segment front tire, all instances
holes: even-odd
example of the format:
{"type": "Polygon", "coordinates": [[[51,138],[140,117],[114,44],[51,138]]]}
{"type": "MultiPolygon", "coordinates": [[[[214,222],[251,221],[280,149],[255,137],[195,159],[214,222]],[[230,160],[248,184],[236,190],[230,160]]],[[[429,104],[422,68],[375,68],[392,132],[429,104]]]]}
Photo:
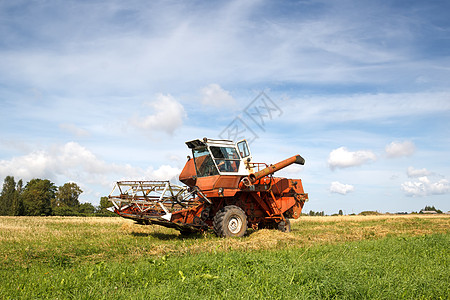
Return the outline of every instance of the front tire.
{"type": "Polygon", "coordinates": [[[247,218],[245,212],[239,207],[232,205],[225,207],[218,212],[214,217],[213,223],[214,231],[218,237],[243,237],[247,230],[247,218]]]}

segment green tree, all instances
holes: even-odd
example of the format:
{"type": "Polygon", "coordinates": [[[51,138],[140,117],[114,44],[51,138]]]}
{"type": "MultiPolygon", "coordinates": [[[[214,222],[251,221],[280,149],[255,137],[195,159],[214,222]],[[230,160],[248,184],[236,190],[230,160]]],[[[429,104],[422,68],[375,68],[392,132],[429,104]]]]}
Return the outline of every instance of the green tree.
{"type": "Polygon", "coordinates": [[[79,209],[79,213],[85,215],[91,215],[95,214],[96,210],[96,209],[91,203],[88,202],[80,204],[79,209]]]}
{"type": "Polygon", "coordinates": [[[340,209],[338,213],[338,214],[342,216],[343,215],[343,211],[340,209]]]}
{"type": "Polygon", "coordinates": [[[7,176],[4,180],[2,191],[0,195],[0,215],[8,215],[12,216],[23,215],[23,205],[21,196],[22,186],[22,179],[16,184],[13,176],[7,176]]]}
{"type": "Polygon", "coordinates": [[[78,199],[80,194],[83,192],[79,186],[75,183],[66,183],[62,186],[58,187],[58,190],[56,194],[56,199],[54,207],[55,206],[66,206],[72,208],[78,208],[80,204],[78,199]]]}
{"type": "Polygon", "coordinates": [[[16,194],[14,198],[13,205],[13,211],[15,216],[19,216],[24,215],[24,206],[22,197],[23,187],[23,182],[21,178],[17,183],[16,188],[16,194]]]}
{"type": "Polygon", "coordinates": [[[100,204],[98,207],[97,215],[102,216],[117,216],[116,214],[108,210],[108,208],[112,207],[113,205],[111,201],[109,201],[109,198],[105,196],[104,196],[100,198],[100,204]]]}
{"type": "Polygon", "coordinates": [[[52,211],[51,203],[54,201],[57,188],[52,182],[46,179],[45,180],[39,179],[33,179],[28,182],[23,191],[22,196],[24,207],[25,214],[34,216],[45,215],[51,215],[52,211]]]}
{"type": "Polygon", "coordinates": [[[100,209],[102,210],[106,210],[108,208],[113,206],[112,202],[110,201],[109,201],[108,197],[104,196],[102,198],[101,196],[100,203],[100,209]]]}
{"type": "Polygon", "coordinates": [[[425,208],[420,210],[419,214],[420,213],[423,213],[423,211],[434,211],[438,213],[442,213],[442,211],[438,209],[437,209],[433,206],[425,206],[425,208]]]}
{"type": "Polygon", "coordinates": [[[0,197],[0,215],[14,215],[14,208],[13,206],[16,201],[15,198],[17,198],[16,185],[15,181],[13,176],[7,176],[4,180],[2,191],[0,197]]]}
{"type": "Polygon", "coordinates": [[[316,212],[312,211],[311,209],[308,214],[310,216],[325,216],[325,215],[324,211],[316,212]]]}

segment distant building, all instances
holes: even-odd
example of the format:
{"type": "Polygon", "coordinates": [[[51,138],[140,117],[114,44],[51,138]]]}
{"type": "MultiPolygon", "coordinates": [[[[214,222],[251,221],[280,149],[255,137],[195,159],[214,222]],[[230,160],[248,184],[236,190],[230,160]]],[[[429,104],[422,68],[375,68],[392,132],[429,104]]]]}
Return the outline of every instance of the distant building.
{"type": "Polygon", "coordinates": [[[423,211],[420,213],[427,214],[437,214],[437,212],[435,211],[423,211]]]}

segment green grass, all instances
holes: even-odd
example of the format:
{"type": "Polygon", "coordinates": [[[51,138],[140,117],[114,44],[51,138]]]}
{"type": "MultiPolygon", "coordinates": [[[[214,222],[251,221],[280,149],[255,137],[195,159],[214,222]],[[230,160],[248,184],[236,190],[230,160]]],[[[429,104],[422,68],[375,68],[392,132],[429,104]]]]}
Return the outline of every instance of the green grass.
{"type": "Polygon", "coordinates": [[[219,239],[210,234],[183,238],[174,231],[154,226],[140,227],[121,219],[43,218],[0,218],[0,254],[2,258],[0,268],[0,299],[34,299],[39,298],[82,299],[203,299],[237,298],[242,299],[325,299],[331,298],[348,299],[450,299],[450,234],[448,224],[449,218],[362,219],[307,219],[293,224],[293,232],[288,234],[264,230],[239,239],[219,239]],[[437,233],[425,232],[426,227],[437,233]]]}

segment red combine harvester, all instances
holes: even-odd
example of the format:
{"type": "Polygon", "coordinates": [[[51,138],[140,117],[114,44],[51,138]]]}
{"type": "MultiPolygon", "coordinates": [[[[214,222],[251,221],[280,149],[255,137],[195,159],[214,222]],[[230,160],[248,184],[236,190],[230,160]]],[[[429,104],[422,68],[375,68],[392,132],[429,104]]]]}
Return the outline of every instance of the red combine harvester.
{"type": "Polygon", "coordinates": [[[249,226],[255,229],[274,228],[286,232],[290,231],[289,218],[298,218],[309,196],[304,192],[301,179],[274,178],[273,173],[294,163],[303,165],[305,161],[299,154],[272,165],[253,162],[246,139],[235,143],[229,140],[216,140],[204,138],[185,142],[192,151],[193,158],[189,158],[178,179],[187,186],[176,185],[168,181],[118,181],[108,198],[114,204],[114,211],[122,217],[132,219],[143,225],[156,224],[177,229],[183,234],[211,229],[220,237],[244,236],[249,226]]]}

